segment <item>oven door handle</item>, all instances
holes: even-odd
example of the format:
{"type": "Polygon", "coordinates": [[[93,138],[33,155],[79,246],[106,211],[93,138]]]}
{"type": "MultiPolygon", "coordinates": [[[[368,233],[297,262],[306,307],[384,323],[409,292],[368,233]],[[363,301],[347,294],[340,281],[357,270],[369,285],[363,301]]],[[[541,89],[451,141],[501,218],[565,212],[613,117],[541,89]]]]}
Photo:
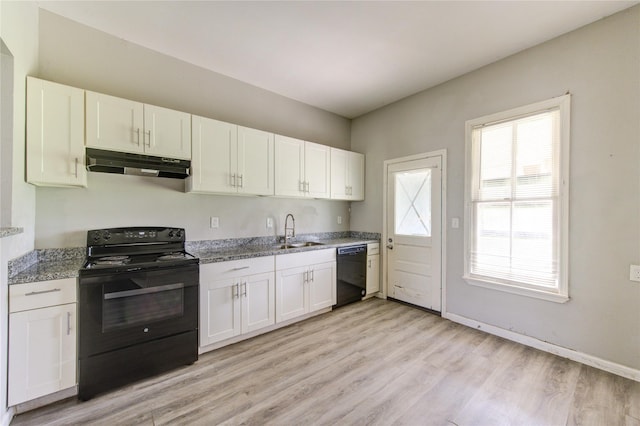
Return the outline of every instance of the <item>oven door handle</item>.
{"type": "Polygon", "coordinates": [[[174,283],[176,284],[171,284],[140,289],[130,290],[108,293],[104,293],[104,299],[108,300],[141,295],[173,290],[180,289],[185,287],[184,283],[174,283]]]}

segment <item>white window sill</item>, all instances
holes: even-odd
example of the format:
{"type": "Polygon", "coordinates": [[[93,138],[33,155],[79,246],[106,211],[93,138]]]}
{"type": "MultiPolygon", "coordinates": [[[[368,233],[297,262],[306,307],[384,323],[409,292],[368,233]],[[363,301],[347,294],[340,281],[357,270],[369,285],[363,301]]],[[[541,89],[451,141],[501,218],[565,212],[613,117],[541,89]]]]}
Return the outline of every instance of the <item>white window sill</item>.
{"type": "Polygon", "coordinates": [[[467,275],[463,275],[463,279],[471,285],[486,288],[518,295],[540,299],[558,303],[565,303],[570,300],[568,296],[555,292],[522,287],[499,282],[491,281],[467,275]]]}

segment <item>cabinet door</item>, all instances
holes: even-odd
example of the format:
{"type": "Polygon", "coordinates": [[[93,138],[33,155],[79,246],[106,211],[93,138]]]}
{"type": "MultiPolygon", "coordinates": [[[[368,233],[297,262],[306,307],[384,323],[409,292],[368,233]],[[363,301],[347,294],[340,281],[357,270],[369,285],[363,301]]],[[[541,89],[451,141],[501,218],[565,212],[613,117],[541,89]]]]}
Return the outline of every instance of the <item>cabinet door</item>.
{"type": "Polygon", "coordinates": [[[249,276],[241,279],[242,297],[242,333],[251,332],[266,327],[275,323],[275,276],[273,272],[249,276]]]}
{"type": "Polygon", "coordinates": [[[32,184],[46,186],[87,186],[86,178],[84,136],[84,94],[83,90],[29,77],[27,77],[27,181],[32,184]]]}
{"type": "Polygon", "coordinates": [[[329,307],[336,304],[336,262],[328,262],[317,264],[310,267],[309,288],[309,313],[323,308],[329,307]]]}
{"type": "Polygon", "coordinates": [[[304,165],[305,179],[307,187],[306,195],[315,198],[330,198],[330,147],[310,142],[305,142],[305,161],[304,165]]]}
{"type": "Polygon", "coordinates": [[[307,287],[305,283],[309,269],[305,266],[276,271],[276,322],[280,322],[301,316],[308,312],[308,306],[307,287]]]}
{"type": "Polygon", "coordinates": [[[107,95],[86,91],[86,145],[90,147],[123,152],[144,153],[143,140],[143,104],[136,102],[107,95]]]}
{"type": "Polygon", "coordinates": [[[350,200],[364,200],[364,178],[365,156],[362,154],[354,152],[350,152],[347,170],[347,189],[350,200]]]}
{"type": "Polygon", "coordinates": [[[258,195],[274,195],[274,135],[271,133],[239,126],[238,129],[238,177],[237,184],[239,193],[258,195]]]}
{"type": "Polygon", "coordinates": [[[236,193],[237,145],[237,125],[197,116],[192,116],[192,160],[191,175],[187,181],[187,192],[236,193]]]}
{"type": "Polygon", "coordinates": [[[240,290],[237,279],[224,279],[200,283],[200,345],[204,346],[236,336],[241,333],[240,290]]]}
{"type": "Polygon", "coordinates": [[[331,172],[331,199],[350,199],[347,195],[347,177],[348,151],[335,148],[330,148],[331,156],[330,164],[331,172]]]}
{"type": "Polygon", "coordinates": [[[14,313],[9,315],[9,376],[8,405],[11,406],[64,389],[74,386],[76,382],[76,303],[14,313]]]}
{"type": "Polygon", "coordinates": [[[372,255],[367,257],[367,264],[366,287],[366,294],[370,294],[375,293],[380,291],[379,280],[379,255],[372,255]]]}
{"type": "Polygon", "coordinates": [[[191,115],[187,113],[150,105],[144,105],[144,132],[143,137],[145,153],[149,155],[185,159],[191,159],[191,115]]]}
{"type": "Polygon", "coordinates": [[[303,184],[304,178],[304,141],[280,135],[275,135],[275,195],[284,196],[300,197],[304,196],[303,184]]]}

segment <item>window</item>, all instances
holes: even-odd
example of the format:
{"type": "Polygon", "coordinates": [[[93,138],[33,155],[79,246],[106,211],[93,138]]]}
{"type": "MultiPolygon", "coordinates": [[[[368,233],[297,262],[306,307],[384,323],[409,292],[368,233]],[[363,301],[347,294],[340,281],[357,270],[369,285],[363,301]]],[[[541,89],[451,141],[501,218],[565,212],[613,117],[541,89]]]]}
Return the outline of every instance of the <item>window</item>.
{"type": "Polygon", "coordinates": [[[567,259],[569,120],[570,94],[561,97],[466,122],[467,169],[466,174],[466,200],[465,279],[472,284],[561,302],[568,301],[567,259]]]}

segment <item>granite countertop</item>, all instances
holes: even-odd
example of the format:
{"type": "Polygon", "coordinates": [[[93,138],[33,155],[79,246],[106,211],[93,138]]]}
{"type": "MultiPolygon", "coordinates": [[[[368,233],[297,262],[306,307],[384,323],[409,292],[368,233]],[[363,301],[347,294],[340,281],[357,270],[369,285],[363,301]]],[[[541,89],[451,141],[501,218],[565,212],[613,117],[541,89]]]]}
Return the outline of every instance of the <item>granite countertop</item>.
{"type": "MultiPolygon", "coordinates": [[[[213,263],[226,261],[252,258],[265,256],[278,255],[302,252],[342,247],[356,244],[379,243],[378,239],[367,239],[348,237],[350,238],[339,238],[315,240],[310,240],[321,244],[317,245],[300,247],[295,247],[284,249],[279,247],[283,244],[269,245],[246,245],[234,247],[214,248],[192,248],[189,252],[200,259],[201,264],[213,263]]],[[[293,240],[292,244],[299,243],[307,240],[293,240]]]]}
{"type": "MultiPolygon", "coordinates": [[[[219,241],[207,241],[187,242],[187,251],[200,259],[200,263],[204,264],[266,256],[279,255],[341,247],[356,244],[375,243],[379,242],[378,234],[359,233],[359,235],[346,237],[342,236],[332,237],[326,233],[320,238],[309,235],[291,240],[293,244],[302,242],[311,241],[322,243],[318,245],[280,249],[281,244],[275,244],[273,240],[267,244],[264,239],[239,239],[219,241]]],[[[85,247],[62,249],[39,249],[17,259],[10,261],[9,268],[9,285],[77,277],[80,269],[85,261],[85,247]]]]}

